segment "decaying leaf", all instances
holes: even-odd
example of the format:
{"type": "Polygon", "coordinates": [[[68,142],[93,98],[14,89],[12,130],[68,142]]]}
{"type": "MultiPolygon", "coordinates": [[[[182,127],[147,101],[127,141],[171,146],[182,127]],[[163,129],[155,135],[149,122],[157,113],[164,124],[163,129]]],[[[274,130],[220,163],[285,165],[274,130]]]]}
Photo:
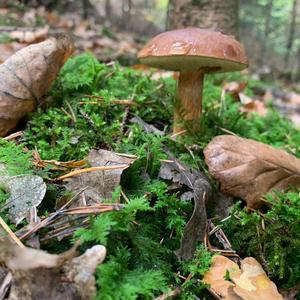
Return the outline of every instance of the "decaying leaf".
{"type": "Polygon", "coordinates": [[[49,27],[47,26],[43,27],[45,28],[37,28],[39,29],[32,31],[26,30],[28,31],[21,30],[17,30],[10,32],[9,36],[13,39],[18,41],[18,42],[30,44],[32,43],[44,41],[47,36],[49,31],[49,27]]]}
{"type": "Polygon", "coordinates": [[[159,174],[160,178],[172,181],[175,185],[188,187],[192,191],[187,192],[182,195],[184,199],[194,200],[194,208],[193,213],[185,228],[180,248],[176,251],[176,255],[181,259],[191,259],[193,256],[198,242],[202,242],[205,236],[207,219],[205,204],[211,196],[211,187],[209,182],[205,175],[198,171],[191,171],[177,160],[170,156],[172,160],[163,162],[159,174]]]}
{"type": "Polygon", "coordinates": [[[268,111],[268,110],[264,103],[258,100],[252,100],[252,101],[245,103],[240,109],[241,112],[247,113],[247,115],[251,114],[252,113],[256,113],[261,116],[263,117],[267,115],[268,111]]]}
{"type": "Polygon", "coordinates": [[[71,40],[67,35],[62,35],[56,38],[51,38],[38,44],[31,45],[20,50],[5,61],[0,67],[0,136],[4,136],[10,131],[14,129],[20,119],[24,117],[27,113],[35,110],[42,96],[44,96],[50,87],[52,82],[56,77],[60,69],[66,60],[73,52],[73,45],[71,40]]]}
{"type": "Polygon", "coordinates": [[[261,265],[252,257],[248,257],[243,259],[241,263],[241,268],[242,274],[238,277],[233,276],[233,280],[235,284],[233,291],[239,296],[243,299],[248,300],[264,299],[281,300],[283,299],[277,290],[276,286],[267,276],[261,265]]]}
{"type": "Polygon", "coordinates": [[[221,255],[215,255],[212,259],[212,265],[209,271],[205,273],[203,278],[203,282],[210,285],[212,290],[218,295],[222,298],[229,299],[228,296],[229,292],[229,288],[234,286],[233,282],[225,279],[226,271],[232,277],[233,274],[238,274],[239,276],[241,272],[237,264],[225,257],[221,255]]]}
{"type": "Polygon", "coordinates": [[[204,150],[206,164],[208,165],[210,173],[221,182],[221,190],[225,193],[241,198],[246,201],[249,208],[259,208],[263,203],[261,199],[263,195],[272,190],[284,190],[292,186],[300,187],[300,160],[284,151],[256,141],[229,135],[222,135],[214,138],[204,150]]]}
{"type": "Polygon", "coordinates": [[[8,299],[13,300],[21,299],[26,300],[39,299],[60,300],[85,300],[92,299],[95,295],[96,290],[95,285],[94,273],[98,264],[102,263],[106,255],[106,247],[99,245],[94,246],[79,257],[75,257],[76,251],[75,247],[68,251],[59,255],[50,254],[40,250],[28,248],[21,248],[7,240],[0,242],[0,263],[7,267],[12,275],[12,283],[8,299]]]}
{"type": "Polygon", "coordinates": [[[10,196],[7,200],[3,208],[8,208],[8,214],[9,218],[13,223],[17,224],[21,222],[26,216],[32,207],[36,207],[40,204],[43,199],[46,192],[46,184],[40,176],[34,175],[2,176],[0,174],[0,186],[10,194],[10,196]]]}
{"type": "Polygon", "coordinates": [[[282,300],[283,298],[279,293],[275,284],[269,279],[259,263],[252,257],[245,258],[241,263],[241,270],[236,263],[225,257],[220,255],[215,255],[212,260],[212,266],[210,270],[204,274],[203,282],[210,285],[211,291],[216,294],[222,299],[231,300],[236,300],[240,299],[245,300],[256,300],[263,299],[282,300]]]}
{"type": "MultiPolygon", "coordinates": [[[[66,179],[66,184],[65,185],[67,189],[77,193],[83,189],[85,191],[81,194],[84,194],[85,200],[88,204],[99,203],[106,199],[111,199],[112,193],[120,183],[120,179],[124,168],[118,168],[118,169],[103,171],[96,171],[85,173],[79,174],[76,176],[66,179]]],[[[118,154],[110,151],[99,149],[101,150],[91,150],[87,158],[87,161],[92,167],[128,165],[129,166],[135,161],[135,157],[118,154]]],[[[76,203],[75,207],[81,204],[80,203],[76,203]]]]}
{"type": "Polygon", "coordinates": [[[0,64],[4,63],[3,62],[17,51],[21,49],[27,45],[15,42],[11,42],[11,43],[0,44],[0,64]]]}
{"type": "Polygon", "coordinates": [[[264,103],[264,102],[252,98],[243,93],[243,92],[247,85],[247,82],[240,82],[232,81],[234,82],[229,82],[224,84],[223,86],[222,95],[224,95],[224,97],[226,93],[228,93],[237,101],[238,101],[243,105],[240,109],[241,112],[247,113],[248,116],[252,113],[256,113],[263,117],[267,114],[268,110],[264,103]]]}
{"type": "Polygon", "coordinates": [[[225,82],[223,85],[223,92],[221,93],[228,93],[237,101],[242,101],[240,100],[240,96],[239,94],[246,88],[247,84],[247,82],[239,82],[233,81],[231,82],[225,82]]]}

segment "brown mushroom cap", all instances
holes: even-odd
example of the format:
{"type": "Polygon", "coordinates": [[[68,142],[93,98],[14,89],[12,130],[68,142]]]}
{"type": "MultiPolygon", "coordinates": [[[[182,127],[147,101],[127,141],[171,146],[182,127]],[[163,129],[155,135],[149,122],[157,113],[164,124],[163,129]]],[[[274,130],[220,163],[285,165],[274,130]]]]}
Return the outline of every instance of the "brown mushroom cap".
{"type": "Polygon", "coordinates": [[[185,70],[188,71],[203,69],[207,72],[219,72],[238,71],[248,67],[248,60],[243,46],[231,36],[225,35],[219,32],[209,30],[205,30],[197,28],[186,28],[165,32],[158,35],[149,41],[142,50],[138,53],[138,57],[142,63],[158,68],[179,71],[185,70]]]}

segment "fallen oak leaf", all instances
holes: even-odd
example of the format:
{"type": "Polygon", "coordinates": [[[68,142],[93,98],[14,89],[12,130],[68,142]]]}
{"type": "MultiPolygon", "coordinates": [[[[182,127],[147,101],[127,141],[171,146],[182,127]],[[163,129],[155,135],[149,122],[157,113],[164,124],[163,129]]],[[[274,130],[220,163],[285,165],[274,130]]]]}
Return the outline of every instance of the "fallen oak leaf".
{"type": "Polygon", "coordinates": [[[250,102],[244,103],[242,107],[240,109],[241,112],[247,113],[248,117],[251,113],[257,113],[258,115],[263,117],[267,115],[268,111],[268,110],[264,103],[258,100],[251,100],[250,102]]]}
{"type": "Polygon", "coordinates": [[[247,202],[247,207],[252,208],[258,208],[263,204],[262,197],[268,192],[274,190],[278,190],[282,191],[287,189],[291,186],[300,187],[300,160],[294,156],[282,150],[274,148],[268,145],[252,140],[229,135],[222,135],[214,138],[207,146],[204,151],[206,164],[208,165],[210,174],[221,182],[221,190],[226,194],[241,198],[247,202]]]}
{"type": "Polygon", "coordinates": [[[254,300],[263,299],[282,300],[283,298],[279,293],[275,284],[269,279],[259,263],[254,258],[250,257],[245,258],[241,263],[241,270],[238,265],[224,256],[217,255],[212,258],[212,265],[209,271],[204,274],[203,282],[210,285],[210,290],[213,294],[217,294],[221,299],[232,300],[242,299],[243,300],[254,300]]]}
{"type": "Polygon", "coordinates": [[[23,118],[27,113],[35,110],[42,96],[44,96],[50,87],[52,82],[56,77],[61,67],[73,51],[73,44],[70,38],[66,35],[60,35],[56,38],[51,38],[38,44],[34,44],[20,50],[6,60],[0,67],[0,136],[5,136],[9,131],[13,130],[21,118],[23,118]]]}
{"type": "Polygon", "coordinates": [[[233,282],[225,279],[226,273],[231,276],[234,274],[240,274],[241,272],[237,264],[232,261],[224,256],[220,255],[215,255],[212,259],[212,265],[209,271],[205,273],[202,281],[206,284],[210,285],[209,289],[213,294],[217,294],[222,299],[226,299],[231,300],[228,297],[229,292],[229,288],[234,286],[233,282]]]}
{"type": "Polygon", "coordinates": [[[276,286],[267,276],[261,265],[252,257],[248,257],[243,259],[241,263],[241,274],[238,278],[236,275],[232,276],[232,279],[235,284],[233,291],[240,297],[245,300],[269,299],[276,300],[282,300],[283,298],[279,293],[276,286]]]}

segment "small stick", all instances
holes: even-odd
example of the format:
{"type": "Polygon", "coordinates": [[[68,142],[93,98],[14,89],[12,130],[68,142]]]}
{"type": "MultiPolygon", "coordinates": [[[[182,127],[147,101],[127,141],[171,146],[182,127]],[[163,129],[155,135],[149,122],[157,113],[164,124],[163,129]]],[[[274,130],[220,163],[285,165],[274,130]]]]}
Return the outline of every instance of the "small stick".
{"type": "Polygon", "coordinates": [[[25,248],[24,244],[22,243],[14,233],[5,222],[0,215],[0,223],[1,225],[8,234],[20,248],[25,248]]]}
{"type": "Polygon", "coordinates": [[[19,131],[14,133],[13,133],[3,138],[5,140],[12,140],[23,135],[23,131],[19,131]]]}
{"type": "MultiPolygon", "coordinates": [[[[113,99],[109,101],[108,104],[119,104],[128,106],[136,104],[136,102],[132,99],[113,99]]],[[[101,96],[91,95],[86,95],[84,96],[91,99],[95,99],[103,101],[105,99],[101,96]]],[[[82,101],[78,103],[80,104],[84,104],[87,103],[92,104],[96,104],[100,102],[98,101],[94,101],[86,102],[82,101]]]]}
{"type": "Polygon", "coordinates": [[[57,217],[63,209],[64,209],[75,199],[83,192],[88,188],[86,186],[85,188],[81,190],[76,194],[66,203],[57,211],[49,216],[50,217],[47,217],[37,224],[27,232],[20,237],[20,241],[21,240],[28,237],[30,235],[42,228],[48,225],[50,221],[51,221],[57,217]]]}
{"type": "Polygon", "coordinates": [[[128,203],[130,202],[128,198],[125,193],[121,190],[121,194],[127,204],[128,203]]]}
{"type": "Polygon", "coordinates": [[[12,276],[11,272],[8,272],[3,280],[1,285],[0,288],[0,300],[5,299],[5,297],[10,286],[12,281],[12,276]]]}
{"type": "Polygon", "coordinates": [[[238,137],[238,135],[231,131],[225,128],[219,127],[218,127],[221,131],[225,131],[224,132],[234,136],[238,137]]]}
{"type": "Polygon", "coordinates": [[[93,167],[77,170],[70,172],[55,179],[53,180],[58,181],[63,180],[67,178],[71,177],[84,173],[96,171],[104,171],[120,169],[125,169],[129,167],[128,165],[122,164],[124,165],[112,166],[103,166],[93,167]]]}

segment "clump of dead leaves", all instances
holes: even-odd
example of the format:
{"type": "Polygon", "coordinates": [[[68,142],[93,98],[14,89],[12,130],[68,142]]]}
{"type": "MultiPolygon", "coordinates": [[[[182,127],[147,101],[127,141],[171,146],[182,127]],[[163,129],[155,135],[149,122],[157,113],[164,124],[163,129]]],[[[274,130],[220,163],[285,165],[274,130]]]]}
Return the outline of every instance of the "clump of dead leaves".
{"type": "Polygon", "coordinates": [[[13,55],[0,65],[0,136],[4,136],[16,127],[19,121],[28,113],[34,111],[41,102],[42,98],[50,88],[60,69],[73,52],[74,48],[73,43],[69,36],[65,35],[59,35],[59,36],[51,38],[43,42],[29,46],[20,50],[13,55]]]}

